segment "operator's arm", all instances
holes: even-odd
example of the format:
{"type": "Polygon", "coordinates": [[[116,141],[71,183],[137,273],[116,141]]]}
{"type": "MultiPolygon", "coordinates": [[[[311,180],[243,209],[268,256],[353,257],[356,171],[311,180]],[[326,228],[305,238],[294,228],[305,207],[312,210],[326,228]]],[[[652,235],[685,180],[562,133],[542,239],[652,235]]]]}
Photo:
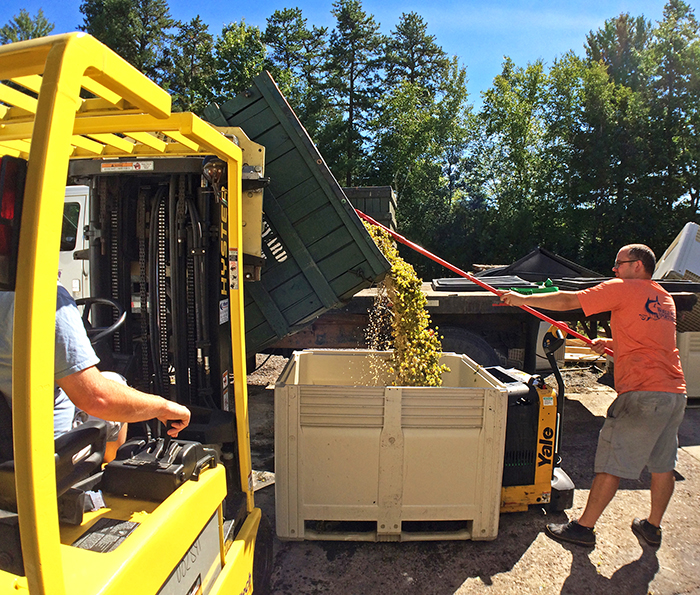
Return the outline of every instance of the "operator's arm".
{"type": "Polygon", "coordinates": [[[87,413],[95,417],[123,422],[136,422],[156,418],[165,423],[169,420],[174,420],[173,428],[167,432],[174,437],[189,424],[190,412],[186,407],[158,396],[145,393],[104,377],[94,365],[83,370],[64,377],[56,381],[75,405],[87,413]]]}
{"type": "Polygon", "coordinates": [[[578,309],[581,307],[577,292],[565,291],[528,295],[523,295],[517,292],[510,291],[501,295],[501,301],[512,306],[517,306],[526,305],[535,308],[556,311],[565,311],[578,309]]]}

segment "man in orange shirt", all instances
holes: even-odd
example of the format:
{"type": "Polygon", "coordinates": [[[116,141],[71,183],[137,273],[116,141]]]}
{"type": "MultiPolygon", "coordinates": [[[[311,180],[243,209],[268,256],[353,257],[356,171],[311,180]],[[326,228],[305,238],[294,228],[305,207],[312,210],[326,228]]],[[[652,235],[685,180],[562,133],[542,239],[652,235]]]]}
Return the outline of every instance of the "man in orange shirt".
{"type": "Polygon", "coordinates": [[[594,525],[617,491],[620,478],[637,479],[646,465],[651,474],[651,511],[646,519],[633,519],[632,530],[650,545],[657,546],[661,543],[661,520],[673,493],[675,480],[674,473],[678,447],[677,433],[687,405],[686,387],[675,339],[676,310],[672,297],[659,285],[651,279],[656,261],[654,254],[646,245],[634,244],[621,247],[613,268],[616,277],[587,290],[526,296],[513,292],[502,294],[501,301],[514,306],[526,305],[547,310],[563,311],[581,308],[587,316],[610,310],[612,339],[597,338],[591,348],[601,355],[607,346],[613,348],[615,364],[614,371],[617,397],[610,407],[599,438],[595,462],[595,475],[584,512],[579,519],[563,524],[547,524],[546,533],[555,540],[589,546],[595,545],[594,525]]]}

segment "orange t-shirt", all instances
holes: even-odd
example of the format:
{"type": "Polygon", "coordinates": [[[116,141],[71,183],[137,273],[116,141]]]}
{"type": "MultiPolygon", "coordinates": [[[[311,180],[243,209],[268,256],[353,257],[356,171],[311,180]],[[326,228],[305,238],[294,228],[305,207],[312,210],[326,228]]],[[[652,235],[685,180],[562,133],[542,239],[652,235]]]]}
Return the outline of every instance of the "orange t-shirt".
{"type": "Polygon", "coordinates": [[[686,386],[676,342],[676,311],[673,299],[662,287],[652,280],[640,279],[623,279],[615,278],[577,293],[582,308],[587,316],[607,311],[611,312],[612,347],[614,352],[615,387],[618,394],[630,391],[658,391],[676,393],[686,393],[686,386]]]}

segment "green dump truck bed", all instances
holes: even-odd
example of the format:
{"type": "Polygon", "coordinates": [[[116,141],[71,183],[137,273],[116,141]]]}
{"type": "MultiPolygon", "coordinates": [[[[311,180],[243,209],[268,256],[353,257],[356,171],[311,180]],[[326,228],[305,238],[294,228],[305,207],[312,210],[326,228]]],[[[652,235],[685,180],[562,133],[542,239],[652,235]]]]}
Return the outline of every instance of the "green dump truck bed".
{"type": "Polygon", "coordinates": [[[240,126],[250,139],[266,147],[265,175],[271,179],[263,197],[263,252],[266,258],[260,281],[247,283],[245,289],[246,344],[248,353],[258,352],[285,336],[300,329],[328,310],[344,303],[359,291],[382,279],[389,269],[389,264],[374,243],[308,134],[268,73],[255,77],[250,89],[220,106],[209,105],[203,117],[216,126],[240,126]]]}

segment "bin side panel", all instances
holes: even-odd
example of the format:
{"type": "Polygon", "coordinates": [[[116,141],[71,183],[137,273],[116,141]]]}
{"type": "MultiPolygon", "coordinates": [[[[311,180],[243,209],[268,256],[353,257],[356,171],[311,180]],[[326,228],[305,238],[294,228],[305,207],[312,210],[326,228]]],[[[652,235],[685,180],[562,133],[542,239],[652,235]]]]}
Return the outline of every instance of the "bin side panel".
{"type": "MultiPolygon", "coordinates": [[[[343,533],[344,523],[363,521],[375,526],[374,540],[459,539],[491,540],[497,536],[500,505],[508,394],[490,375],[483,375],[483,384],[492,383],[490,387],[389,387],[364,385],[371,375],[371,356],[381,360],[391,355],[386,352],[316,350],[294,353],[299,404],[288,403],[289,416],[296,406],[297,421],[281,424],[279,432],[287,432],[283,448],[276,424],[276,443],[281,449],[276,461],[278,491],[290,502],[297,502],[296,519],[282,519],[282,527],[304,528],[304,522],[333,521],[334,539],[368,539],[367,532],[360,534],[349,528],[343,533]],[[293,479],[277,465],[295,464],[293,479]],[[297,489],[297,499],[288,496],[289,489],[297,489]],[[294,449],[296,460],[287,453],[294,449]],[[404,531],[400,525],[410,523],[404,531]]],[[[457,374],[461,365],[474,372],[475,364],[466,358],[445,356],[457,374]]],[[[306,539],[322,538],[316,529],[306,533],[306,539]]]]}

